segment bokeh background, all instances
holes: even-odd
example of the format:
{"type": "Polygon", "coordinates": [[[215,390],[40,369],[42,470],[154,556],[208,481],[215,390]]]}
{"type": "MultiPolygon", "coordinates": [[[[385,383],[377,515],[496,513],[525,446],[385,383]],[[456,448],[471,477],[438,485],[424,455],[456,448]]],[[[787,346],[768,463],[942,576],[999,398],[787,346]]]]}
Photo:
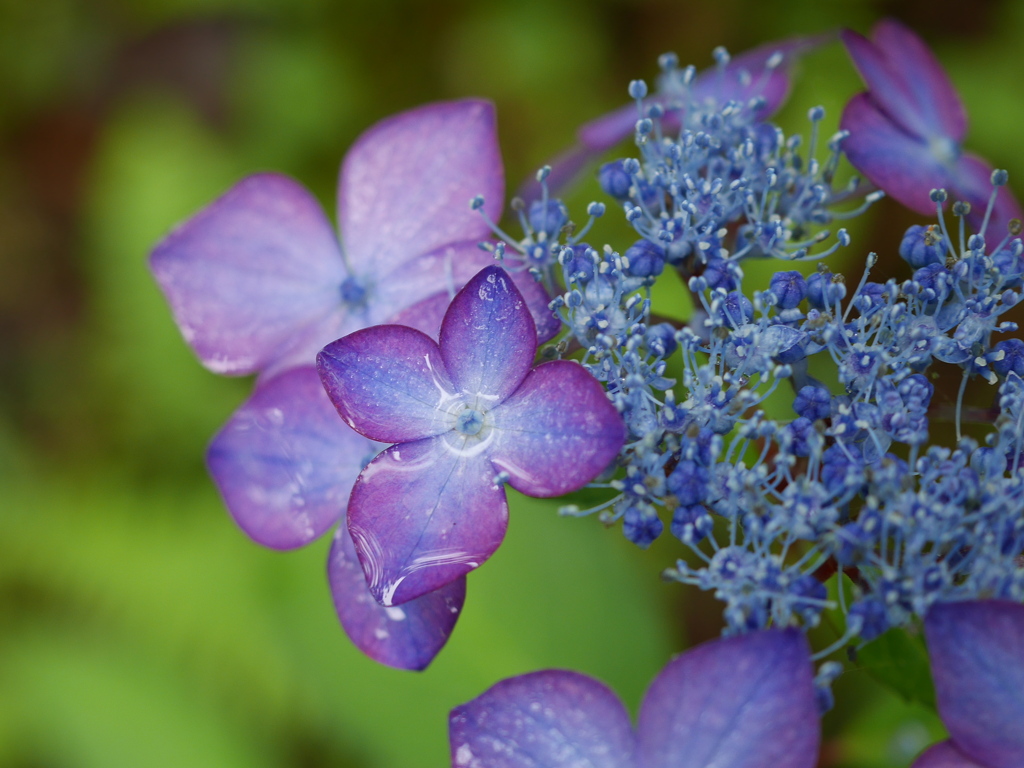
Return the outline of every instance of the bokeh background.
{"type": "MultiPolygon", "coordinates": [[[[737,51],[778,37],[869,25],[887,13],[910,23],[932,43],[960,89],[973,120],[968,145],[1024,181],[1021,147],[1024,8],[1020,2],[887,2],[623,0],[451,0],[444,2],[292,0],[0,0],[0,766],[7,768],[413,768],[447,765],[447,711],[505,676],[549,666],[577,668],[609,682],[634,711],[646,685],[671,654],[718,633],[718,607],[710,597],[658,579],[682,549],[667,538],[643,553],[597,521],[558,518],[555,504],[516,498],[508,542],[470,581],[466,610],[450,643],[428,672],[413,675],[379,667],[353,650],[333,615],[325,580],[326,540],[286,555],[251,544],[231,523],[202,467],[205,443],[247,393],[251,382],[214,377],[200,367],[182,341],[146,268],[147,251],[167,230],[248,173],[273,169],[299,177],[332,212],[337,165],[354,138],[378,118],[430,100],[475,95],[495,100],[510,188],[571,140],[576,125],[621,104],[630,78],[654,75],[656,55],[669,49],[702,66],[718,43],[737,51]]],[[[942,731],[933,713],[855,670],[836,684],[841,705],[826,717],[822,767],[898,768],[942,731]]],[[[859,83],[838,44],[808,55],[781,123],[802,130],[807,107],[824,104],[830,131],[859,83]]],[[[885,200],[854,230],[852,278],[868,249],[892,264],[899,235],[915,218],[885,200]]],[[[631,241],[621,225],[610,224],[596,236],[624,247],[631,241]]],[[[590,180],[570,197],[577,213],[598,190],[590,180]]]]}

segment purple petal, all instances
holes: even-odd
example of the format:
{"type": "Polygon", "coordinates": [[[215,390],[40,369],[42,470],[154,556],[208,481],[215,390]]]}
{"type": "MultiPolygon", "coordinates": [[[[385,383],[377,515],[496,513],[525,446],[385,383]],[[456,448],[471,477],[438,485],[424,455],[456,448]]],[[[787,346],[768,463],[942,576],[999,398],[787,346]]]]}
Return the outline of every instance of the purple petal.
{"type": "Polygon", "coordinates": [[[328,395],[345,422],[359,433],[376,440],[392,443],[419,439],[451,430],[453,423],[447,412],[454,390],[436,343],[420,331],[397,325],[381,325],[357,331],[330,344],[317,355],[317,368],[328,395]]]}
{"type": "Polygon", "coordinates": [[[631,768],[634,764],[634,736],[628,715],[620,700],[607,686],[583,674],[559,670],[545,670],[502,680],[474,700],[452,710],[449,720],[449,736],[453,768],[631,768]]]}
{"type": "Polygon", "coordinates": [[[485,406],[492,406],[503,401],[517,388],[531,368],[536,351],[537,339],[535,326],[525,301],[509,275],[499,267],[489,266],[473,277],[452,301],[441,326],[440,347],[447,369],[456,387],[461,391],[480,398],[485,406]]]}
{"type": "Polygon", "coordinates": [[[207,466],[232,516],[247,535],[260,544],[277,549],[289,549],[305,545],[329,529],[343,514],[352,485],[363,466],[381,448],[348,428],[336,414],[311,366],[292,370],[260,383],[251,397],[235,413],[213,440],[207,453],[207,466]]]}
{"type": "Polygon", "coordinates": [[[712,765],[728,768],[813,768],[817,764],[820,735],[820,720],[813,686],[810,653],[805,637],[795,629],[771,630],[708,642],[677,657],[655,679],[642,702],[638,724],[638,748],[643,768],[703,768],[712,765]]]}
{"type": "MultiPolygon", "coordinates": [[[[298,338],[323,324],[338,325],[341,307],[339,288],[346,275],[332,228],[316,199],[294,180],[275,174],[261,174],[245,179],[168,235],[153,251],[149,265],[168,299],[178,326],[205,366],[218,373],[247,374],[269,367],[294,351],[298,338]]],[[[315,347],[303,362],[311,366],[315,347]]]]}
{"type": "Polygon", "coordinates": [[[919,756],[910,768],[988,768],[964,756],[953,744],[952,741],[946,741],[932,746],[919,756]]]}
{"type": "Polygon", "coordinates": [[[495,470],[480,449],[473,450],[474,439],[452,434],[390,447],[367,466],[357,480],[348,506],[348,524],[371,592],[382,605],[399,605],[446,585],[485,562],[500,545],[507,527],[507,507],[504,490],[494,485],[495,470]]]}
{"type": "Polygon", "coordinates": [[[986,601],[936,604],[926,615],[925,626],[939,712],[956,746],[968,756],[990,768],[1018,768],[1024,764],[1024,660],[1024,605],[994,600],[986,601]]]}
{"type": "Polygon", "coordinates": [[[617,456],[625,440],[625,428],[622,418],[608,399],[601,384],[578,363],[570,361],[554,361],[543,364],[532,370],[517,391],[493,412],[496,441],[490,455],[494,466],[510,474],[510,483],[516,490],[531,496],[546,497],[562,495],[579,489],[599,475],[617,456]]]}
{"type": "MultiPolygon", "coordinates": [[[[632,136],[637,122],[641,117],[635,102],[626,105],[612,112],[590,121],[582,126],[578,131],[577,135],[581,143],[588,149],[599,153],[608,150],[627,138],[632,136]]],[[[651,99],[661,104],[662,99],[651,99]]]]}
{"type": "Polygon", "coordinates": [[[758,119],[766,119],[776,112],[788,97],[791,86],[790,68],[801,54],[821,43],[825,37],[795,37],[762,45],[733,57],[723,70],[712,68],[702,71],[695,79],[691,88],[691,98],[698,103],[710,100],[719,105],[732,101],[745,105],[755,98],[761,98],[765,103],[754,113],[758,119]],[[769,68],[767,63],[777,54],[783,59],[777,66],[769,68]]]}
{"type": "MultiPolygon", "coordinates": [[[[922,39],[907,27],[892,19],[882,19],[872,30],[872,40],[881,51],[892,71],[896,72],[906,87],[913,104],[933,133],[948,137],[957,142],[962,141],[967,131],[967,118],[963,105],[946,72],[922,39]]],[[[875,87],[869,83],[869,89],[875,87]]]]}
{"type": "Polygon", "coordinates": [[[485,196],[484,210],[496,221],[503,209],[504,179],[493,105],[479,99],[430,104],[386,119],[363,134],[351,148],[342,167],[339,192],[339,220],[345,247],[353,270],[359,274],[384,275],[408,259],[411,254],[428,252],[450,242],[485,238],[490,231],[479,212],[470,209],[470,202],[475,195],[485,196]]]}
{"type": "MultiPolygon", "coordinates": [[[[478,247],[478,241],[467,241],[447,245],[409,260],[379,281],[377,302],[382,306],[403,308],[399,312],[382,316],[383,322],[405,325],[417,328],[433,338],[437,338],[444,313],[456,293],[481,270],[495,265],[494,256],[478,247]]],[[[560,330],[560,322],[549,308],[550,298],[542,286],[526,271],[511,274],[513,281],[522,294],[537,327],[538,342],[542,343],[553,337],[560,330]]]]}
{"type": "MultiPolygon", "coordinates": [[[[967,201],[972,206],[967,218],[972,227],[977,231],[981,226],[993,187],[991,182],[992,166],[978,156],[968,153],[961,157],[956,168],[956,178],[950,191],[954,198],[967,201]]],[[[987,241],[994,245],[999,243],[1007,234],[1009,221],[1015,218],[1020,219],[1024,215],[1018,202],[1007,185],[998,189],[995,205],[986,231],[987,241]]]]}
{"type": "Polygon", "coordinates": [[[950,188],[953,180],[952,173],[935,158],[927,143],[911,136],[902,130],[884,114],[865,92],[854,97],[846,106],[841,121],[841,127],[851,132],[842,146],[850,162],[874,184],[900,203],[921,215],[935,215],[936,205],[929,197],[931,190],[937,188],[950,188]]]}
{"type": "Polygon", "coordinates": [[[436,591],[428,593],[399,607],[383,607],[370,594],[347,527],[343,523],[336,532],[328,559],[328,577],[336,612],[345,631],[356,646],[364,653],[380,663],[400,669],[421,670],[426,668],[446,643],[459,616],[465,600],[466,580],[462,577],[436,591]]]}
{"type": "Polygon", "coordinates": [[[843,30],[841,38],[855,66],[868,88],[871,98],[880,110],[903,131],[920,140],[942,135],[939,126],[928,122],[914,94],[914,87],[896,67],[896,62],[888,59],[886,51],[864,36],[850,30],[843,30]]]}

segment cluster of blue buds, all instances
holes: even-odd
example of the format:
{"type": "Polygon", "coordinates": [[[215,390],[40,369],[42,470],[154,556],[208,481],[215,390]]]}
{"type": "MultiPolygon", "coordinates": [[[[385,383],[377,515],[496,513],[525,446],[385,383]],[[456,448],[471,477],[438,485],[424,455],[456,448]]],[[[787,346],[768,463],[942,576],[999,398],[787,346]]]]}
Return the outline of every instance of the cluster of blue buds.
{"type": "MultiPolygon", "coordinates": [[[[950,206],[957,228],[946,227],[944,190],[931,191],[938,222],[909,228],[897,250],[912,272],[908,279],[868,280],[880,257],[870,253],[861,281],[853,290],[824,260],[851,241],[844,228],[831,235],[832,222],[861,214],[884,193],[833,184],[848,134],[841,130],[828,141],[825,161],[817,159],[822,108],[811,109],[809,138],[787,137],[765,118],[765,96],[746,80],[747,101],[719,98],[667,55],[655,97],[642,81],[631,82],[638,156],[605,163],[597,175],[603,191],[619,204],[640,239],[621,252],[583,241],[606,206],[592,202],[586,226],[576,233],[563,203],[548,195],[549,168],[542,169],[540,199],[517,205],[525,236],[516,240],[494,227],[502,242],[490,247],[509,269],[528,269],[556,296],[551,305],[565,326],[562,338],[545,351],[553,357],[574,353],[605,387],[630,434],[616,464],[596,486],[610,490],[609,499],[589,509],[563,506],[564,515],[598,514],[608,524],[621,521],[625,537],[644,548],[668,530],[693,552],[666,575],[712,592],[724,602],[727,632],[819,623],[824,609],[839,609],[847,619],[841,642],[869,639],[924,615],[935,602],[993,597],[1024,602],[1024,341],[1005,335],[1018,327],[1002,318],[1017,303],[1024,278],[1024,252],[1019,221],[995,222],[997,193],[1008,183],[1005,171],[991,173],[992,193],[976,234],[966,234],[979,215],[966,201],[950,206]],[[650,288],[665,269],[675,269],[689,291],[695,311],[686,325],[657,318],[650,288]],[[998,387],[998,417],[982,444],[965,434],[965,392],[971,379],[998,387]],[[748,287],[742,263],[753,258],[818,263],[817,269],[779,269],[759,291],[748,287]],[[952,408],[935,404],[935,380],[949,370],[960,376],[959,394],[952,408]],[[932,430],[944,416],[951,428],[932,430]]],[[[762,64],[767,84],[776,65],[770,57],[762,64]]]]}

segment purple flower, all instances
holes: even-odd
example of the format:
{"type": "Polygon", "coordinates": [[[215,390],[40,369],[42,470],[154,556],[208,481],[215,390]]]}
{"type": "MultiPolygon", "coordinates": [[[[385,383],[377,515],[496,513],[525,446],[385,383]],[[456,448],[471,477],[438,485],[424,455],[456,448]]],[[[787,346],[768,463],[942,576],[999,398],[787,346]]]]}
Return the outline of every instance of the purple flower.
{"type": "Polygon", "coordinates": [[[502,482],[530,496],[558,496],[583,487],[613,460],[624,443],[624,424],[600,385],[580,364],[557,360],[532,368],[537,344],[533,320],[524,299],[506,272],[491,266],[473,277],[453,300],[442,322],[439,343],[417,330],[399,325],[377,326],[353,333],[327,346],[316,358],[323,385],[339,413],[354,430],[373,440],[395,443],[364,468],[353,489],[348,506],[348,525],[373,596],[384,605],[398,605],[449,583],[483,563],[501,543],[507,526],[507,506],[502,482]]]}
{"type": "MultiPolygon", "coordinates": [[[[339,239],[316,199],[296,181],[275,173],[248,177],[168,235],[154,250],[149,261],[184,336],[207,368],[221,374],[271,374],[294,366],[311,365],[323,344],[359,328],[395,320],[435,334],[451,293],[491,260],[476,244],[490,234],[484,219],[468,205],[474,195],[483,195],[488,216],[501,217],[504,179],[492,105],[471,100],[428,105],[383,120],[360,137],[347,154],[340,173],[338,200],[339,239]]],[[[558,330],[548,324],[545,297],[530,296],[544,330],[558,330]]]]}
{"type": "MultiPolygon", "coordinates": [[[[845,108],[840,126],[851,133],[842,146],[851,163],[878,187],[910,209],[924,215],[935,214],[936,207],[930,196],[931,189],[945,188],[954,198],[971,203],[971,225],[980,229],[992,190],[992,168],[983,159],[962,151],[961,144],[968,130],[965,110],[948,77],[923,41],[915,33],[892,19],[880,21],[872,31],[871,40],[849,29],[842,32],[842,40],[869,90],[852,98],[845,108]]],[[[1021,209],[1009,189],[1003,185],[999,189],[991,223],[999,241],[1010,219],[1021,217],[1021,209]]]]}
{"type": "MultiPolygon", "coordinates": [[[[667,110],[661,121],[664,130],[678,130],[685,118],[687,108],[722,107],[731,101],[749,108],[752,120],[768,119],[779,108],[788,96],[791,86],[789,70],[801,53],[818,44],[819,39],[799,37],[762,45],[733,58],[721,58],[718,66],[704,70],[687,83],[683,82],[683,71],[673,70],[667,72],[659,92],[647,98],[645,102],[648,106],[657,105],[667,110]]],[[[634,134],[639,115],[636,103],[632,102],[616,110],[586,123],[577,130],[577,144],[564,152],[550,163],[552,170],[545,182],[554,194],[564,188],[594,159],[634,134]]],[[[541,193],[540,184],[531,179],[519,192],[527,200],[540,199],[541,193]]]]}
{"type": "Polygon", "coordinates": [[[1005,601],[991,600],[935,604],[926,616],[925,629],[936,692],[937,706],[951,739],[929,749],[914,763],[914,768],[1020,768],[1024,763],[1024,605],[1005,601]]]}
{"type": "MultiPolygon", "coordinates": [[[[344,234],[344,247],[314,198],[296,182],[274,173],[249,177],[169,235],[155,250],[150,263],[185,337],[209,369],[230,374],[261,373],[254,392],[213,440],[207,455],[208,467],[234,520],[256,542],[279,550],[303,546],[340,522],[327,567],[335,606],[345,630],[365,653],[387,665],[423,669],[441,648],[454,625],[464,598],[465,583],[459,580],[396,611],[383,608],[368,593],[343,518],[350,490],[362,467],[383,447],[351,431],[337,416],[313,367],[317,350],[341,334],[384,319],[411,325],[435,336],[453,291],[493,259],[475,246],[489,231],[468,201],[483,192],[492,215],[500,212],[503,178],[492,107],[483,101],[434,104],[387,119],[362,135],[345,158],[339,186],[339,221],[344,234]]],[[[522,284],[544,340],[558,330],[542,289],[527,275],[522,284]]]]}
{"type": "Polygon", "coordinates": [[[817,762],[820,737],[820,722],[812,677],[812,666],[806,638],[795,629],[766,631],[709,642],[688,651],[671,661],[653,681],[641,704],[636,731],[618,697],[603,684],[581,673],[557,670],[536,672],[501,681],[477,698],[451,711],[449,722],[452,768],[575,768],[708,768],[813,768],[817,762]]]}

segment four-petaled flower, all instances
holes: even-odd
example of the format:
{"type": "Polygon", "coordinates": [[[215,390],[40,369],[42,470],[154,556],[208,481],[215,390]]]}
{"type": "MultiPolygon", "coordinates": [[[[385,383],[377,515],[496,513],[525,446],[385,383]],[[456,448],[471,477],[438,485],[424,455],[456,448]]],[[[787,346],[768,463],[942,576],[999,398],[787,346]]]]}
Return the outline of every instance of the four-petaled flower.
{"type": "MultiPolygon", "coordinates": [[[[870,39],[846,29],[841,38],[869,90],[852,98],[844,110],[840,126],[850,133],[842,147],[851,163],[878,187],[905,206],[923,215],[934,215],[937,206],[930,198],[931,189],[946,189],[954,199],[971,203],[970,222],[979,230],[992,192],[992,167],[982,159],[960,149],[968,127],[965,111],[951,81],[926,45],[915,33],[889,18],[875,25],[870,39]]],[[[1005,233],[1009,220],[1021,217],[1021,209],[1007,186],[1000,186],[990,224],[997,243],[1005,233]]]]}
{"type": "Polygon", "coordinates": [[[641,704],[636,731],[618,697],[603,684],[581,673],[557,670],[536,672],[501,681],[477,698],[451,711],[449,723],[452,768],[576,768],[710,768],[813,768],[817,763],[820,738],[820,720],[813,682],[811,660],[806,638],[797,630],[771,630],[713,641],[689,650],[670,662],[653,681],[641,704]]]}
{"type": "Polygon", "coordinates": [[[939,713],[950,734],[950,739],[928,749],[914,764],[913,768],[1020,768],[1024,763],[1024,605],[1000,600],[936,603],[926,616],[925,627],[939,713]]]}
{"type": "MultiPolygon", "coordinates": [[[[340,174],[338,219],[343,236],[340,240],[315,198],[295,181],[275,173],[250,176],[171,233],[152,253],[151,266],[186,340],[209,369],[226,374],[260,373],[255,392],[211,442],[207,464],[233,518],[254,541],[280,550],[304,546],[340,521],[327,566],[335,605],[344,628],[362,650],[384,664],[415,669],[425,667],[446,641],[462,606],[465,584],[457,582],[400,610],[386,610],[369,595],[342,518],[351,488],[362,467],[382,448],[352,431],[336,415],[313,368],[318,349],[343,334],[377,322],[400,322],[436,336],[445,308],[457,289],[493,259],[476,245],[490,233],[480,214],[470,209],[469,200],[482,192],[489,215],[500,215],[504,181],[492,105],[471,100],[428,105],[387,119],[367,131],[348,152],[340,174]]],[[[542,288],[524,272],[521,286],[544,341],[558,330],[542,288]]]]}
{"type": "Polygon", "coordinates": [[[442,321],[439,343],[417,330],[397,325],[378,326],[355,332],[327,346],[317,358],[323,384],[342,417],[354,430],[373,440],[395,443],[364,468],[353,489],[348,506],[348,525],[372,594],[384,605],[398,605],[449,583],[482,564],[500,545],[508,525],[504,481],[527,495],[549,497],[577,490],[598,475],[617,455],[625,440],[625,425],[597,380],[576,362],[558,360],[532,367],[538,339],[525,301],[506,271],[494,266],[481,270],[454,298],[442,321]]]}

